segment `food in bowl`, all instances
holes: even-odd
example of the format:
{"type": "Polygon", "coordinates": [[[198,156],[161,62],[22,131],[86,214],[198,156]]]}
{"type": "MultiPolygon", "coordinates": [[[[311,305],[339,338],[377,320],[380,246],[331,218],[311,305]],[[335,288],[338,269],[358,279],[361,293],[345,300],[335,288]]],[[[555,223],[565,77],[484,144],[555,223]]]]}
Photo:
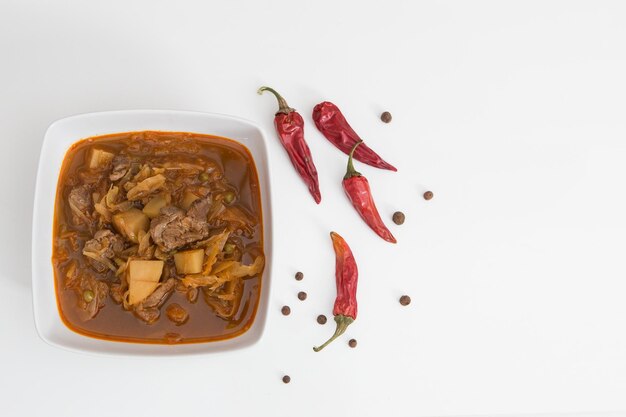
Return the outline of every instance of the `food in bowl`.
{"type": "Polygon", "coordinates": [[[143,131],[123,133],[89,138],[76,143],[66,153],[58,181],[54,215],[52,259],[58,308],[63,322],[71,329],[81,334],[108,340],[150,343],[186,343],[222,340],[240,335],[251,327],[258,306],[264,263],[262,216],[258,177],[253,159],[246,147],[227,138],[191,133],[143,131]]]}

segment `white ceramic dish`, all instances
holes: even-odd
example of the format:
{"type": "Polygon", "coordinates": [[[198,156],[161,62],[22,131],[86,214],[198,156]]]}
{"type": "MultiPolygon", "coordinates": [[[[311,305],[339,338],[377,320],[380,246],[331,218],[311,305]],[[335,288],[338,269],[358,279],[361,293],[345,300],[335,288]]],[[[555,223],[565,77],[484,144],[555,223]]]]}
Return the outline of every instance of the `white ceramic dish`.
{"type": "Polygon", "coordinates": [[[267,312],[272,266],[272,227],[271,195],[266,140],[261,128],[249,121],[229,116],[196,112],[148,110],[118,111],[86,114],[70,117],[54,122],[46,132],[40,156],[34,201],[32,247],[32,281],[35,324],[40,337],[49,344],[74,351],[103,354],[142,355],[176,355],[210,353],[247,347],[259,341],[263,333],[267,312]],[[248,331],[236,338],[215,342],[175,345],[142,344],[106,341],[81,335],[69,329],[62,321],[58,312],[51,261],[52,249],[52,228],[56,189],[59,172],[67,149],[78,140],[92,136],[121,132],[142,130],[181,131],[216,135],[233,139],[243,144],[250,150],[257,168],[262,200],[265,254],[267,260],[263,277],[260,301],[254,323],[248,331]]]}

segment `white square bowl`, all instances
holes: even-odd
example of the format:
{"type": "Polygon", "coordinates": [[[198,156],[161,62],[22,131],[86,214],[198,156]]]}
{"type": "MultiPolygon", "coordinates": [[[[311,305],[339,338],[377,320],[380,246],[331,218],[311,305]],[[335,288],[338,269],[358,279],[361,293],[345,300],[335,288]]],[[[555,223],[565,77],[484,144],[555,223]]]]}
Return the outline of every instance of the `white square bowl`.
{"type": "Polygon", "coordinates": [[[101,354],[140,355],[177,355],[211,353],[247,347],[259,341],[262,336],[266,319],[272,268],[272,211],[268,157],[268,150],[262,129],[252,122],[231,116],[197,112],[150,110],[135,110],[92,113],[70,117],[54,122],[46,132],[41,151],[37,176],[34,203],[32,241],[32,282],[35,325],[41,338],[49,344],[74,351],[101,354]],[[53,242],[52,238],[54,209],[57,183],[65,153],[72,144],[84,138],[120,132],[139,131],[144,130],[191,132],[227,137],[243,144],[250,150],[257,168],[262,204],[264,245],[266,264],[261,283],[261,294],[255,319],[250,329],[235,338],[213,342],[171,345],[147,344],[109,341],[88,337],[72,331],[62,322],[58,310],[51,259],[53,242]]]}

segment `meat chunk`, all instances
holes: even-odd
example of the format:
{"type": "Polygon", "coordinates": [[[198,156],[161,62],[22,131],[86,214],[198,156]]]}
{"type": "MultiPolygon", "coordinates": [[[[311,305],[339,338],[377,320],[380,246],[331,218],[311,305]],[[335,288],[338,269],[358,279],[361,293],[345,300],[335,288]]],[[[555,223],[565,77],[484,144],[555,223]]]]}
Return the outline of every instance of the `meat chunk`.
{"type": "Polygon", "coordinates": [[[68,203],[71,209],[73,216],[72,221],[77,225],[85,224],[89,226],[92,222],[90,214],[92,206],[91,188],[87,185],[83,185],[72,188],[68,197],[68,203]]]}
{"type": "Polygon", "coordinates": [[[197,288],[189,288],[187,291],[186,296],[187,300],[191,303],[196,303],[197,299],[198,299],[199,289],[197,288]]]}
{"type": "Polygon", "coordinates": [[[145,309],[135,309],[134,313],[137,317],[143,321],[148,324],[152,324],[158,320],[160,316],[160,310],[156,308],[147,308],[145,309]]]}
{"type": "Polygon", "coordinates": [[[149,296],[141,303],[141,306],[148,308],[153,307],[160,307],[167,299],[174,289],[176,282],[176,278],[169,278],[164,282],[149,296]]]}
{"type": "Polygon", "coordinates": [[[161,214],[152,220],[150,231],[153,240],[163,252],[169,252],[190,243],[206,238],[209,233],[209,226],[207,220],[207,215],[210,205],[207,199],[199,199],[190,207],[187,213],[180,209],[172,206],[161,209],[161,214]]]}
{"type": "Polygon", "coordinates": [[[124,250],[124,239],[119,235],[107,229],[101,229],[94,234],[94,238],[85,243],[84,250],[96,252],[109,259],[113,258],[115,254],[124,250]]]}
{"type": "Polygon", "coordinates": [[[124,250],[124,239],[120,236],[106,229],[102,229],[95,233],[94,238],[86,242],[83,249],[83,253],[88,259],[91,265],[99,272],[103,272],[108,268],[114,271],[117,270],[110,260],[113,259],[116,254],[124,250]]]}
{"type": "Polygon", "coordinates": [[[152,324],[158,320],[160,316],[160,311],[159,309],[173,291],[176,284],[176,278],[170,278],[164,282],[149,296],[142,302],[135,307],[134,314],[139,318],[148,324],[152,324]]]}
{"type": "Polygon", "coordinates": [[[187,215],[199,221],[206,221],[209,211],[211,207],[211,204],[208,198],[202,198],[194,201],[187,212],[187,215]]]}
{"type": "Polygon", "coordinates": [[[166,311],[168,319],[176,324],[177,326],[185,323],[189,317],[187,311],[177,303],[174,303],[167,306],[166,311]]]}
{"type": "Polygon", "coordinates": [[[186,231],[182,225],[182,220],[185,216],[184,211],[176,207],[170,206],[161,209],[161,214],[157,217],[151,220],[150,231],[152,239],[164,252],[168,252],[185,243],[184,235],[186,231]]]}
{"type": "Polygon", "coordinates": [[[120,304],[124,301],[124,293],[127,289],[127,285],[123,285],[122,283],[115,283],[111,285],[110,292],[111,297],[114,301],[115,303],[120,304]]]}
{"type": "Polygon", "coordinates": [[[110,181],[116,181],[124,177],[130,168],[131,164],[131,160],[129,156],[121,154],[117,154],[112,161],[112,170],[109,176],[110,181]]]}

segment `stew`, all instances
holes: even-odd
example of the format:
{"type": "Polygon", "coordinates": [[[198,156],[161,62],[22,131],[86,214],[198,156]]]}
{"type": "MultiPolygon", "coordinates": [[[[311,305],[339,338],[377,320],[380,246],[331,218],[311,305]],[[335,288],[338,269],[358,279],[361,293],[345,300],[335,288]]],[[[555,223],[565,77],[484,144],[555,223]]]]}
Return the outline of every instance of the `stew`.
{"type": "Polygon", "coordinates": [[[62,319],[70,329],[89,336],[118,341],[153,343],[180,343],[203,342],[234,337],[246,331],[252,324],[258,306],[264,262],[262,218],[259,185],[253,158],[244,146],[229,139],[192,133],[144,131],[124,133],[88,138],[73,145],[67,152],[59,177],[55,207],[53,239],[53,262],[58,306],[62,319]]]}

